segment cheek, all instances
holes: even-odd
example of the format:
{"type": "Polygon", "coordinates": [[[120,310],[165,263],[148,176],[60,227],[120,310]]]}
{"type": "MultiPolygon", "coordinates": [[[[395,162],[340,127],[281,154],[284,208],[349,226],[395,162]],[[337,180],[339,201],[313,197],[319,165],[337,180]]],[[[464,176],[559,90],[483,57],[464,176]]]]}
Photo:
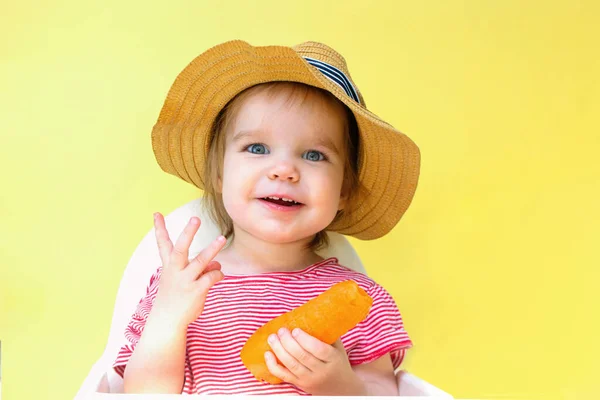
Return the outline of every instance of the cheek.
{"type": "Polygon", "coordinates": [[[228,204],[232,206],[249,198],[252,193],[252,188],[250,172],[247,168],[240,168],[238,163],[231,159],[229,163],[227,161],[224,163],[222,192],[224,204],[227,206],[228,204]]]}
{"type": "Polygon", "coordinates": [[[237,182],[234,181],[235,177],[224,175],[224,181],[222,194],[223,204],[227,212],[231,217],[235,219],[239,213],[238,210],[241,209],[240,203],[242,202],[243,196],[240,191],[237,187],[237,182]]]}
{"type": "Polygon", "coordinates": [[[343,174],[344,176],[343,170],[338,170],[336,167],[336,170],[332,171],[328,175],[327,179],[330,187],[333,189],[334,187],[337,192],[338,189],[341,190],[343,182],[343,174]]]}
{"type": "Polygon", "coordinates": [[[314,185],[314,187],[319,188],[319,190],[313,191],[314,195],[322,205],[335,205],[336,208],[341,194],[343,175],[337,171],[330,171],[330,174],[320,174],[313,178],[311,186],[314,185]]]}
{"type": "Polygon", "coordinates": [[[224,200],[234,196],[239,196],[239,191],[240,179],[239,175],[231,173],[224,172],[223,177],[223,189],[222,189],[224,200]]]}

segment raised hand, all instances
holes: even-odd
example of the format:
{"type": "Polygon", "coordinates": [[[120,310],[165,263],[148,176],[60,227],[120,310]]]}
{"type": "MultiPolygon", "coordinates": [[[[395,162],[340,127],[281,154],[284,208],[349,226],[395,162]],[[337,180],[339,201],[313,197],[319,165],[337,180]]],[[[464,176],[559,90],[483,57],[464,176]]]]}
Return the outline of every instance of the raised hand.
{"type": "Polygon", "coordinates": [[[184,324],[185,327],[198,318],[203,311],[207,294],[210,288],[224,277],[219,263],[212,260],[226,244],[226,237],[220,236],[200,252],[195,258],[188,260],[189,248],[201,222],[199,218],[192,217],[173,246],[167,231],[163,216],[159,213],[155,213],[154,222],[159,252],[163,267],[159,283],[158,292],[153,306],[152,313],[175,325],[184,324]]]}

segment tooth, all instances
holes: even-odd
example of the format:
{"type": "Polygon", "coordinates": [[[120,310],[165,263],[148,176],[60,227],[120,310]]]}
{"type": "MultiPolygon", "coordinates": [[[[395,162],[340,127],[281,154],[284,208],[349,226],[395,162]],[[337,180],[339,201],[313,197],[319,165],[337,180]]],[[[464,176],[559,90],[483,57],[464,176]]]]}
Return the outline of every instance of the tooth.
{"type": "Polygon", "coordinates": [[[268,196],[270,197],[265,197],[269,199],[280,200],[292,203],[299,204],[299,203],[292,199],[286,198],[281,198],[273,196],[268,196]]]}

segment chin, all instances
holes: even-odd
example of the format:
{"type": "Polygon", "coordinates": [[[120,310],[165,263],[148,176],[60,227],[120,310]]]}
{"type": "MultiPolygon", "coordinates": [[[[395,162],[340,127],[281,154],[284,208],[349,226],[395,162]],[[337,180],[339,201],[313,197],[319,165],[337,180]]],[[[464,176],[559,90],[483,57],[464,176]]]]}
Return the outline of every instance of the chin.
{"type": "Polygon", "coordinates": [[[311,231],[304,231],[300,232],[295,230],[285,231],[277,227],[270,227],[263,225],[259,227],[255,226],[244,228],[242,228],[255,237],[266,242],[278,244],[284,244],[308,240],[309,242],[318,231],[313,232],[311,231]]]}
{"type": "Polygon", "coordinates": [[[267,242],[279,244],[283,244],[295,242],[303,240],[309,239],[313,236],[311,235],[300,234],[295,232],[283,232],[276,230],[261,230],[252,234],[255,236],[267,242]]]}

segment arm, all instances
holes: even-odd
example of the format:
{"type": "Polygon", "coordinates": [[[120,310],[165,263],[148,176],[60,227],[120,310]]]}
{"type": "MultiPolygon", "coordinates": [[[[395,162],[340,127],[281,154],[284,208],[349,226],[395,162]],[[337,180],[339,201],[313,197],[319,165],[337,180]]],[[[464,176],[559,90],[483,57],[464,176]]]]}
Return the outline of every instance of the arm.
{"type": "Polygon", "coordinates": [[[139,341],[129,361],[124,374],[124,393],[167,393],[180,394],[183,388],[185,369],[186,339],[187,325],[175,325],[168,319],[151,312],[139,341]]]}
{"type": "Polygon", "coordinates": [[[352,368],[356,375],[358,376],[364,387],[364,394],[372,396],[398,396],[398,388],[390,356],[389,353],[371,362],[362,364],[354,365],[352,368]]]}
{"type": "Polygon", "coordinates": [[[401,315],[393,298],[382,286],[374,283],[367,291],[374,301],[368,316],[362,323],[363,328],[354,332],[350,331],[348,335],[348,341],[353,337],[356,344],[348,354],[353,365],[353,370],[365,384],[369,395],[399,395],[398,383],[394,371],[403,361],[406,349],[412,347],[412,343],[404,327],[401,315]]]}

